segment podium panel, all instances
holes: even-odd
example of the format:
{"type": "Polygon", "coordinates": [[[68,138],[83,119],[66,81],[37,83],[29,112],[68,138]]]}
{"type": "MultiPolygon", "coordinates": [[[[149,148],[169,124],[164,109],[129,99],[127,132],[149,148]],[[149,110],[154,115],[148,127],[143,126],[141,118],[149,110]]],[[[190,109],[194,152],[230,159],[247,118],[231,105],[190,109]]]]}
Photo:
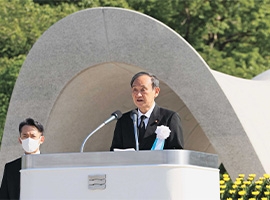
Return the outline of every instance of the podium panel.
{"type": "Polygon", "coordinates": [[[21,181],[21,199],[101,199],[114,200],[127,199],[131,200],[154,199],[169,199],[194,200],[198,199],[213,200],[219,199],[219,171],[217,167],[218,159],[216,155],[186,150],[166,150],[162,151],[106,152],[80,153],[25,155],[22,160],[21,181]]]}

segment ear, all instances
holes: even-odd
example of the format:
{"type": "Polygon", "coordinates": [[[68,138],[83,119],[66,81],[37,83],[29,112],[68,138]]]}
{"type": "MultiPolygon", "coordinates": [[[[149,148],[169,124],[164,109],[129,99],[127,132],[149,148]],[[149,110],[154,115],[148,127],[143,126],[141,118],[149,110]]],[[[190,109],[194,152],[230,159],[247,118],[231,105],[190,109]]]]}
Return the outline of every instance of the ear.
{"type": "Polygon", "coordinates": [[[18,140],[21,145],[22,143],[22,142],[20,137],[18,137],[18,140]]]}
{"type": "Polygon", "coordinates": [[[161,88],[157,87],[155,89],[155,98],[159,95],[160,89],[161,88]]]}
{"type": "Polygon", "coordinates": [[[41,144],[44,142],[45,138],[44,136],[41,136],[40,143],[41,144]]]}

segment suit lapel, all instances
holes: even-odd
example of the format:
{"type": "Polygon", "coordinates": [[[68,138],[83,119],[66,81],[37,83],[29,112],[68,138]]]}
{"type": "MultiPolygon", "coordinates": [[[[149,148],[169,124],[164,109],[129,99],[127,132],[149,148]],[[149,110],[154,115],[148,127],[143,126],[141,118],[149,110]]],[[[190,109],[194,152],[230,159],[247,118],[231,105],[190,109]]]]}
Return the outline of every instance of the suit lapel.
{"type": "Polygon", "coordinates": [[[160,115],[160,110],[159,106],[156,105],[153,110],[152,114],[151,114],[147,125],[145,134],[144,138],[146,138],[152,135],[153,134],[155,134],[155,132],[157,125],[160,120],[161,116],[160,115]]]}

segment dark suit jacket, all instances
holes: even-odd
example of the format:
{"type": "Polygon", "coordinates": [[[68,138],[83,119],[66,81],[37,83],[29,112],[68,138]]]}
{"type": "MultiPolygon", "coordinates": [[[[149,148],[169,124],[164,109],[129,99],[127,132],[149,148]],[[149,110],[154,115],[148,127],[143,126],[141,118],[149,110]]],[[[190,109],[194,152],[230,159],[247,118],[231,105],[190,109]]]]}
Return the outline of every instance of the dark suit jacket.
{"type": "MultiPolygon", "coordinates": [[[[143,140],[139,142],[139,150],[150,150],[156,138],[155,129],[156,131],[157,126],[163,125],[169,127],[171,131],[170,135],[165,142],[164,149],[183,149],[183,136],[180,117],[176,112],[165,109],[160,107],[156,105],[153,110],[148,122],[143,140]]],[[[114,133],[112,144],[110,149],[112,152],[114,148],[124,149],[128,148],[132,148],[136,149],[136,145],[134,133],[133,122],[130,116],[130,112],[122,114],[124,115],[117,121],[114,133]]]]}
{"type": "Polygon", "coordinates": [[[21,158],[19,158],[15,160],[8,163],[6,163],[3,176],[2,182],[0,190],[0,199],[19,199],[20,197],[20,178],[21,162],[21,158]]]}

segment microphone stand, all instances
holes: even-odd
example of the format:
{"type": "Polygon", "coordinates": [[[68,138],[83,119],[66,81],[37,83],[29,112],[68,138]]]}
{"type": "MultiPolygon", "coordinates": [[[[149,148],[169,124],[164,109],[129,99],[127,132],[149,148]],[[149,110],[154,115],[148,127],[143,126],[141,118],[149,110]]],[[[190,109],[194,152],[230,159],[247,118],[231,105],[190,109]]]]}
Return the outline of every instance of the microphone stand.
{"type": "Polygon", "coordinates": [[[139,147],[138,136],[138,129],[137,122],[138,114],[137,110],[132,110],[130,114],[130,116],[133,121],[134,128],[134,132],[136,147],[136,151],[139,151],[139,147]]]}
{"type": "Polygon", "coordinates": [[[81,152],[83,152],[86,141],[96,132],[106,124],[104,123],[102,123],[102,124],[89,134],[82,144],[80,151],[81,152]]]}
{"type": "Polygon", "coordinates": [[[122,117],[122,113],[118,110],[113,113],[112,114],[110,118],[105,121],[93,131],[88,135],[82,144],[80,151],[81,152],[83,152],[86,141],[96,132],[105,125],[116,119],[118,120],[118,119],[122,117]]]}
{"type": "Polygon", "coordinates": [[[134,131],[136,146],[136,151],[139,151],[138,135],[138,129],[136,121],[138,120],[134,120],[134,124],[133,122],[134,126],[134,131]]]}

